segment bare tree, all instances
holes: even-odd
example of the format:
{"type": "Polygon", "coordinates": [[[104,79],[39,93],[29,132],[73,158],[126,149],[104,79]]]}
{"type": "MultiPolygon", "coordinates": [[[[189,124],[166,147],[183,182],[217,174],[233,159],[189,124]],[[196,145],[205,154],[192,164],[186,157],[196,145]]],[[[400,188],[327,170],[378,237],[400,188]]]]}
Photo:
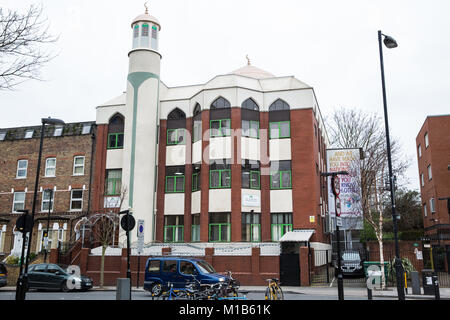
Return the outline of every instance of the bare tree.
{"type": "MultiPolygon", "coordinates": [[[[382,288],[385,288],[384,267],[383,242],[383,223],[384,225],[383,213],[384,209],[383,204],[387,189],[385,189],[387,161],[386,139],[383,124],[379,116],[367,114],[359,110],[350,110],[342,108],[333,112],[329,128],[332,146],[338,148],[362,148],[365,155],[364,160],[358,160],[351,164],[351,170],[359,173],[358,185],[361,190],[361,200],[359,204],[365,220],[374,229],[379,245],[380,259],[382,271],[382,288]]],[[[409,166],[409,161],[401,154],[400,145],[396,139],[391,138],[391,147],[393,170],[394,175],[401,176],[409,166]]]]}
{"type": "Polygon", "coordinates": [[[43,17],[42,6],[35,5],[31,5],[26,13],[23,14],[16,11],[6,10],[0,8],[0,90],[10,89],[11,90],[24,81],[31,79],[42,80],[40,73],[42,67],[56,56],[47,50],[48,45],[55,43],[58,38],[50,34],[47,19],[43,17]]]}

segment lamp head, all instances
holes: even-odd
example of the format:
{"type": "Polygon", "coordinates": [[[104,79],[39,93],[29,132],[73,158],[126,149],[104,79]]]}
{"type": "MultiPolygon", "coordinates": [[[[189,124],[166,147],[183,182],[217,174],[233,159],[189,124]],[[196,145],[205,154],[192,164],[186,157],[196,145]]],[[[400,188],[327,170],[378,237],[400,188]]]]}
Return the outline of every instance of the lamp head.
{"type": "Polygon", "coordinates": [[[385,35],[384,39],[383,41],[386,47],[390,49],[395,48],[398,46],[397,42],[392,37],[385,35]]]}
{"type": "Polygon", "coordinates": [[[48,117],[49,118],[42,118],[41,121],[42,119],[42,124],[59,125],[64,125],[65,123],[65,122],[59,119],[56,119],[48,117]]]}

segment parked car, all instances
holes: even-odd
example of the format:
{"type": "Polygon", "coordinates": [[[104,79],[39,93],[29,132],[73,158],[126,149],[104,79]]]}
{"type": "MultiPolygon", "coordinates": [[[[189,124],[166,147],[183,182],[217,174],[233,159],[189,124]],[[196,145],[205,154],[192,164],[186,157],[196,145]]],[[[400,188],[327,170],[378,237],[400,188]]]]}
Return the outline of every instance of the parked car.
{"type": "Polygon", "coordinates": [[[345,277],[345,275],[358,276],[364,276],[363,262],[361,258],[360,253],[357,251],[347,250],[342,253],[341,266],[342,273],[345,277]]]}
{"type": "Polygon", "coordinates": [[[145,271],[144,289],[157,296],[161,294],[164,287],[168,287],[169,283],[173,285],[174,288],[184,288],[188,283],[192,283],[196,280],[203,284],[212,284],[224,281],[230,281],[229,276],[216,273],[213,267],[207,262],[200,259],[173,257],[156,257],[147,259],[145,271]]]}
{"type": "Polygon", "coordinates": [[[7,269],[4,263],[0,262],[0,287],[6,286],[7,284],[7,269]]]}
{"type": "Polygon", "coordinates": [[[41,289],[60,290],[66,292],[72,290],[88,290],[92,288],[93,282],[91,278],[83,275],[77,275],[71,272],[73,270],[68,270],[69,266],[61,264],[56,264],[45,263],[32,265],[28,268],[28,289],[41,289]]]}

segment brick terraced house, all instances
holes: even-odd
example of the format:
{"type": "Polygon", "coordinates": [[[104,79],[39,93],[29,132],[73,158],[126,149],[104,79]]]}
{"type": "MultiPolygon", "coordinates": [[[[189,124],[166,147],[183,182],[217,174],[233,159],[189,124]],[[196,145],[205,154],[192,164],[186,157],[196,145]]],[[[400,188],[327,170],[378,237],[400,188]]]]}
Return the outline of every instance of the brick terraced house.
{"type": "MultiPolygon", "coordinates": [[[[43,251],[43,233],[47,228],[48,213],[50,209],[49,239],[49,248],[56,248],[61,245],[76,240],[77,235],[74,231],[74,225],[78,219],[89,211],[89,206],[91,171],[95,125],[94,121],[93,122],[69,123],[62,126],[46,126],[42,152],[41,169],[40,171],[31,252],[37,253],[43,251]],[[52,189],[50,202],[50,192],[45,189],[52,189]]],[[[41,133],[41,126],[0,129],[0,147],[3,155],[0,164],[0,256],[6,256],[12,253],[20,256],[22,245],[22,234],[15,229],[16,220],[21,214],[17,210],[28,209],[31,214],[37,167],[39,145],[41,133]]]]}

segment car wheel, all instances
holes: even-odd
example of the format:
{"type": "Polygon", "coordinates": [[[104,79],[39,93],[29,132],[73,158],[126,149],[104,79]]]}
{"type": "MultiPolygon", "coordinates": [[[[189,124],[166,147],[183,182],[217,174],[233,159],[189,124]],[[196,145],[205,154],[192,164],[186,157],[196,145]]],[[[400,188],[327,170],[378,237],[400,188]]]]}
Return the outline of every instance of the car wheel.
{"type": "Polygon", "coordinates": [[[155,283],[151,286],[150,291],[151,292],[153,296],[158,297],[161,295],[162,291],[162,287],[160,283],[155,283]]]}
{"type": "Polygon", "coordinates": [[[67,285],[67,282],[68,281],[64,280],[61,285],[61,291],[65,292],[69,292],[70,290],[67,285]]]}

